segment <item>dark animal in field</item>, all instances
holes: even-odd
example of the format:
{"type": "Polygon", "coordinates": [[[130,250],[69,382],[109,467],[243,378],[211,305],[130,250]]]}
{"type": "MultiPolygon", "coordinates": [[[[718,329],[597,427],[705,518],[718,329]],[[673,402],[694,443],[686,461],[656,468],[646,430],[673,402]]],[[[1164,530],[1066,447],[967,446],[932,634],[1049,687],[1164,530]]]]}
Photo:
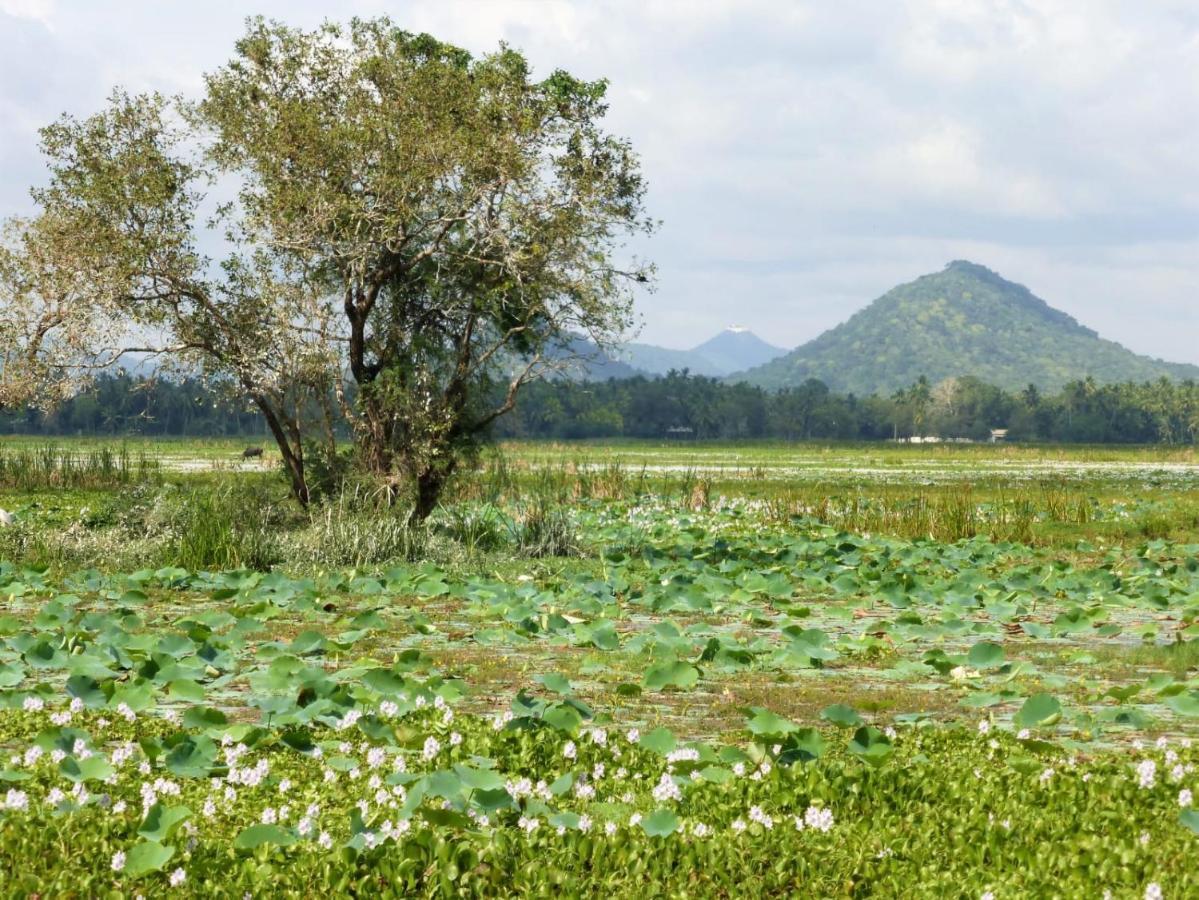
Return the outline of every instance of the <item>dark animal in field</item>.
{"type": "Polygon", "coordinates": [[[258,458],[262,458],[264,452],[262,447],[247,447],[241,454],[243,459],[258,458]]]}

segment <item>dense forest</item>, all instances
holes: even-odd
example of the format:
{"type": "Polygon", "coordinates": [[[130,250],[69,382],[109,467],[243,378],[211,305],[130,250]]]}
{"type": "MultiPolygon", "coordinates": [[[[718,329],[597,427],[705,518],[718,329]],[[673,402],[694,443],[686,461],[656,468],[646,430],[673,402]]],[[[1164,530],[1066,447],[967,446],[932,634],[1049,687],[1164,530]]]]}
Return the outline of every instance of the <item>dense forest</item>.
{"type": "MultiPolygon", "coordinates": [[[[564,439],[623,437],[693,439],[813,439],[884,440],[918,435],[987,440],[992,429],[1008,429],[1011,440],[1102,443],[1195,443],[1199,438],[1199,383],[1162,379],[1153,382],[1100,385],[1091,380],[1071,382],[1059,394],[1044,394],[1032,386],[1012,393],[969,377],[946,380],[934,386],[922,378],[908,388],[888,396],[837,395],[818,379],[775,392],[745,384],[729,384],[683,371],[660,378],[635,377],[602,382],[540,381],[527,386],[515,411],[499,420],[494,428],[497,437],[564,439]]],[[[0,432],[41,435],[262,436],[266,431],[258,414],[197,380],[152,379],[121,373],[101,376],[92,387],[48,414],[0,415],[0,432]]]]}

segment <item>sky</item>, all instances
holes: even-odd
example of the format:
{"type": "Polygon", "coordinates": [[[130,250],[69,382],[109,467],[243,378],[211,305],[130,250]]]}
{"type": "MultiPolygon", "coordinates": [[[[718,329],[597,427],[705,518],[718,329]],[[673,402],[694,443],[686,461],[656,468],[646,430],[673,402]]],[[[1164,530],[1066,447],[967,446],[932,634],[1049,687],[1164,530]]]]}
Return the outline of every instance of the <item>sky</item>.
{"type": "Polygon", "coordinates": [[[227,61],[247,15],[259,14],[309,28],[330,17],[389,15],[397,24],[484,54],[503,41],[525,52],[539,76],[562,67],[581,77],[610,79],[608,126],[638,148],[648,180],[650,212],[663,223],[653,239],[637,248],[659,265],[658,290],[638,299],[643,341],[681,348],[696,345],[729,324],[745,325],[770,342],[790,349],[834,326],[893,286],[963,258],[987,265],[1106,336],[1144,354],[1199,364],[1199,4],[1189,0],[837,0],[612,0],[414,0],[410,2],[259,2],[0,0],[0,218],[29,211],[28,187],[44,178],[35,130],[65,112],[83,116],[99,109],[113,86],[198,96],[203,75],[227,61]]]}

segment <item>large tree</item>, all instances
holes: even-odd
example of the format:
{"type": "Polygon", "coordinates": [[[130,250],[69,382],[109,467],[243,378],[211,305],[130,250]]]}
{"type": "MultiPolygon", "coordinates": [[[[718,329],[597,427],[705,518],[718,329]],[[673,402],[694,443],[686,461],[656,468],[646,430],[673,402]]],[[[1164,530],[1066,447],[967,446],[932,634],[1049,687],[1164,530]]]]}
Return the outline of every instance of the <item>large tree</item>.
{"type": "Polygon", "coordinates": [[[505,46],[483,58],[379,19],[302,31],[251,19],[232,61],[207,77],[198,103],[115,93],[107,109],[84,120],[66,117],[42,131],[51,180],[33,194],[41,211],[15,232],[0,266],[3,309],[66,309],[41,327],[26,314],[11,331],[24,336],[5,371],[70,384],[67,375],[136,347],[175,354],[234,386],[261,410],[278,444],[297,499],[309,502],[304,440],[313,410],[348,421],[360,461],[396,492],[410,488],[419,517],[432,511],[449,476],[494,420],[512,408],[523,384],[562,364],[577,334],[608,346],[631,325],[632,287],[649,279],[650,268],[623,253],[627,237],[651,229],[638,162],[628,143],[603,130],[606,83],[582,81],[560,71],[535,81],[522,54],[505,46]],[[205,189],[226,199],[206,210],[205,189]],[[48,230],[54,240],[29,239],[48,230]]]}

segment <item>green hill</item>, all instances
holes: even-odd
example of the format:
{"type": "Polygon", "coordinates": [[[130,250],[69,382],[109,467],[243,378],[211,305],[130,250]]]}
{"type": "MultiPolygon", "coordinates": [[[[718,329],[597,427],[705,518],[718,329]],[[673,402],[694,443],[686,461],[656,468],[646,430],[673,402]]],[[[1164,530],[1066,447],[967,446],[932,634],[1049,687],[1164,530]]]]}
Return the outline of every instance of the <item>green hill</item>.
{"type": "Polygon", "coordinates": [[[985,267],[966,261],[953,261],[943,270],[892,289],[843,323],[782,357],[728,379],[777,388],[797,385],[816,377],[838,392],[891,394],[925,375],[933,384],[948,377],[970,375],[1011,390],[1033,383],[1046,390],[1056,390],[1071,381],[1091,376],[1098,382],[1147,381],[1164,376],[1177,379],[1199,378],[1199,366],[1170,363],[1137,354],[1081,325],[1069,315],[1051,307],[1022,286],[1008,281],[985,267]]]}

